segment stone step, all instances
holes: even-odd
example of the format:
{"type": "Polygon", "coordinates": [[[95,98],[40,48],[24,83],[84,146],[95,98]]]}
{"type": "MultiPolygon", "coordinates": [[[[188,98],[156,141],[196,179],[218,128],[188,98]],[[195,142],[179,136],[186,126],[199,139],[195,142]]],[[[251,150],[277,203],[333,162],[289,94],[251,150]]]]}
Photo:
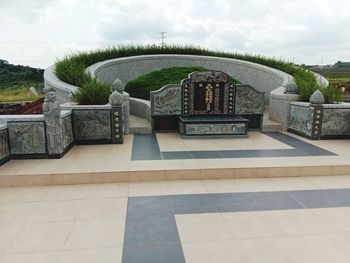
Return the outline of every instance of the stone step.
{"type": "Polygon", "coordinates": [[[134,134],[151,134],[152,132],[152,128],[148,121],[145,119],[132,115],[130,115],[130,122],[129,133],[134,134]]]}
{"type": "Polygon", "coordinates": [[[281,131],[281,124],[277,123],[275,124],[267,124],[263,125],[262,130],[262,132],[274,132],[281,131]]]}
{"type": "Polygon", "coordinates": [[[124,182],[147,181],[187,180],[229,179],[264,178],[278,177],[279,178],[288,177],[331,176],[346,175],[350,174],[350,165],[338,165],[310,166],[294,165],[296,166],[277,167],[273,166],[269,167],[251,167],[229,168],[216,168],[218,167],[200,169],[202,168],[186,169],[183,168],[172,170],[152,170],[152,168],[144,170],[108,171],[99,171],[79,173],[71,172],[67,173],[43,174],[38,169],[36,174],[26,174],[0,175],[0,187],[38,186],[57,185],[89,184],[94,183],[119,183],[124,182]]]}
{"type": "Polygon", "coordinates": [[[269,119],[269,108],[267,107],[265,107],[264,116],[263,114],[263,119],[262,132],[274,132],[281,131],[282,129],[282,125],[280,123],[273,121],[269,119]]]}

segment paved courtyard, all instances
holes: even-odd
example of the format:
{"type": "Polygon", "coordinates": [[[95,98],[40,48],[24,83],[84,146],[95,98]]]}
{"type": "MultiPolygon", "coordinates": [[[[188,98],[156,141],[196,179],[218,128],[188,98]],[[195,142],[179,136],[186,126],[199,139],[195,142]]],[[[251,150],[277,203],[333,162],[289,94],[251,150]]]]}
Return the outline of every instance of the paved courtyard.
{"type": "Polygon", "coordinates": [[[350,176],[246,179],[165,181],[106,184],[0,188],[0,263],[16,262],[55,263],[72,262],[76,263],[157,262],[279,262],[350,262],[350,176]]]}
{"type": "Polygon", "coordinates": [[[13,160],[0,167],[0,262],[31,263],[74,263],[114,263],[118,262],[129,263],[256,262],[305,262],[309,263],[332,262],[350,262],[350,140],[311,141],[286,133],[271,133],[249,132],[249,138],[225,139],[183,139],[174,133],[150,135],[127,135],[123,145],[86,145],[76,146],[61,159],[37,160],[13,160]]]}
{"type": "Polygon", "coordinates": [[[183,139],[176,133],[159,133],[155,135],[127,135],[123,144],[91,145],[75,145],[62,159],[18,160],[12,160],[0,167],[0,186],[56,185],[61,184],[77,184],[161,180],[198,179],[226,179],[256,177],[305,176],[322,175],[345,175],[350,174],[349,158],[350,154],[350,140],[331,140],[311,141],[289,133],[271,133],[249,132],[249,138],[223,139],[183,139]]]}

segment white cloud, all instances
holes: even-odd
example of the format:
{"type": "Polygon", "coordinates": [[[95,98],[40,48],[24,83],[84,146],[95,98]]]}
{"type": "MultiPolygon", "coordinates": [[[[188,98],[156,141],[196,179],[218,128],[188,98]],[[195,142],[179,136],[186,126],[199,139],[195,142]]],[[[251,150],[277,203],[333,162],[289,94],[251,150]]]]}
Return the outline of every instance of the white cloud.
{"type": "Polygon", "coordinates": [[[200,1],[188,0],[32,0],[0,0],[1,33],[0,46],[0,58],[8,60],[12,63],[27,64],[35,66],[45,67],[55,62],[56,58],[75,51],[88,50],[113,44],[150,43],[159,43],[159,31],[168,31],[166,43],[191,44],[217,50],[240,52],[273,56],[301,63],[333,63],[338,60],[350,60],[350,31],[346,28],[350,23],[350,4],[344,0],[333,1],[329,0],[290,0],[286,1],[270,0],[206,0],[200,1]]]}

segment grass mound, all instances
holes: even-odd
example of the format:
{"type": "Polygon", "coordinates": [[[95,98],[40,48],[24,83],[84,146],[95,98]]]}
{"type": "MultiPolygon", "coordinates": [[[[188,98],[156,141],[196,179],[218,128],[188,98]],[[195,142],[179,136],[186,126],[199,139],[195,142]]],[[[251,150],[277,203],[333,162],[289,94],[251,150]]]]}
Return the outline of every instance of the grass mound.
{"type": "MultiPolygon", "coordinates": [[[[152,72],[141,76],[136,79],[131,81],[126,84],[125,91],[129,93],[131,97],[141,98],[142,99],[149,100],[150,95],[150,91],[154,91],[159,89],[165,85],[170,84],[180,84],[181,80],[187,78],[190,73],[195,71],[206,70],[206,68],[200,67],[173,67],[171,68],[167,68],[157,71],[152,72]]],[[[231,77],[231,79],[237,83],[239,82],[231,77]]]]}
{"type": "MultiPolygon", "coordinates": [[[[166,54],[179,54],[196,55],[231,58],[248,61],[268,66],[285,72],[294,76],[298,88],[298,92],[301,96],[303,100],[307,101],[312,93],[317,89],[325,90],[317,84],[316,80],[313,74],[306,69],[288,62],[272,58],[256,55],[243,54],[212,51],[202,48],[190,46],[177,46],[177,45],[162,47],[154,45],[140,46],[128,46],[112,47],[89,52],[82,52],[69,55],[56,63],[56,73],[59,79],[70,84],[80,87],[85,83],[93,81],[84,71],[86,67],[97,62],[109,59],[141,55],[166,54]]],[[[327,95],[327,99],[333,96],[327,95]]],[[[107,97],[106,104],[108,99],[107,97]]]]}

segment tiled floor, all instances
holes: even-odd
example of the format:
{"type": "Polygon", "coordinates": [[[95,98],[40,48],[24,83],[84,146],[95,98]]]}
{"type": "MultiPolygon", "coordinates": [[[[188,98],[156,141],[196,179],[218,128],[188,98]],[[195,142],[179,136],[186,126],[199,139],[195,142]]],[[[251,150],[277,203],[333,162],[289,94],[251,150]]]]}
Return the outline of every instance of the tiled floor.
{"type": "Polygon", "coordinates": [[[155,136],[141,136],[127,135],[123,145],[75,145],[62,159],[28,160],[12,160],[0,167],[0,186],[54,185],[61,184],[78,184],[158,180],[243,178],[252,177],[270,177],[324,175],[337,175],[350,174],[350,140],[330,140],[312,141],[287,133],[263,133],[249,132],[249,138],[231,139],[181,139],[178,134],[173,133],[159,134],[155,136]]]}
{"type": "Polygon", "coordinates": [[[4,188],[0,188],[0,262],[34,263],[91,262],[111,263],[122,262],[202,262],[312,262],[350,262],[350,176],[321,177],[211,180],[143,182],[112,184],[4,188]]]}
{"type": "Polygon", "coordinates": [[[243,158],[276,157],[311,156],[326,156],[337,155],[329,151],[316,146],[283,133],[275,132],[267,132],[265,133],[251,133],[249,138],[239,139],[217,139],[182,139],[180,135],[176,133],[162,133],[147,135],[134,135],[132,154],[131,160],[152,160],[193,159],[243,158]]]}

